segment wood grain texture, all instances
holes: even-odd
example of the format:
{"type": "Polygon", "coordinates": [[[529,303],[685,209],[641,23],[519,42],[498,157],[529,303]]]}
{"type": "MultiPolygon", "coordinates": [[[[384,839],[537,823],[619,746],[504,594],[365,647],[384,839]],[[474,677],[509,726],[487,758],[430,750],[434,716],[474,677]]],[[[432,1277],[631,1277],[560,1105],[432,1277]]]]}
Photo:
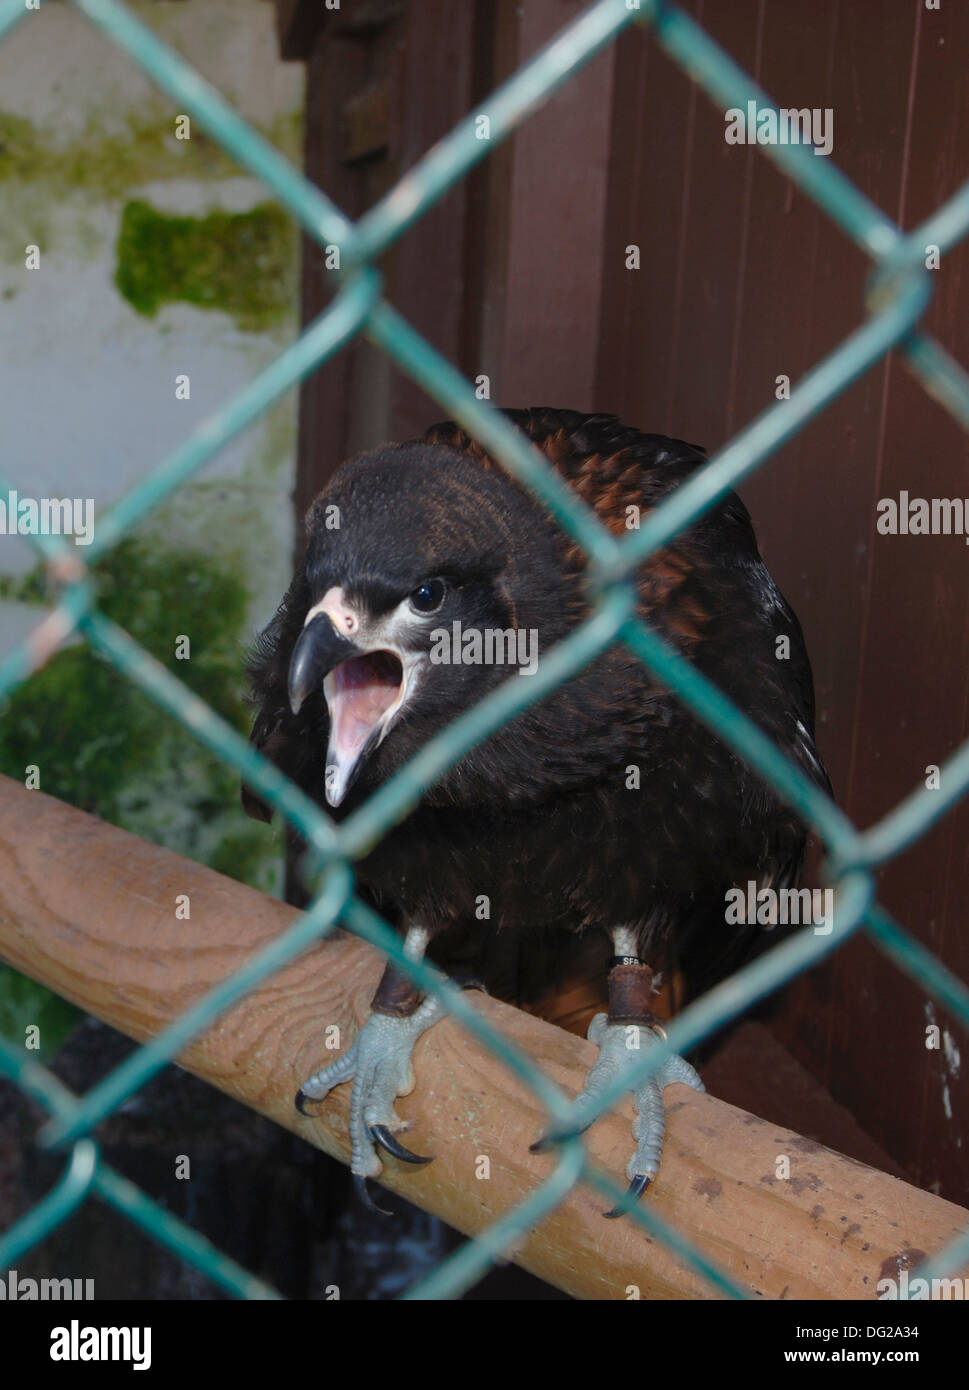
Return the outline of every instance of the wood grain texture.
{"type": "MultiPolygon", "coordinates": [[[[717,450],[774,401],[778,375],[797,381],[863,321],[868,260],[815,204],[757,148],[725,145],[723,116],[647,34],[633,28],[617,42],[596,409],[618,411],[629,423],[670,432],[717,450]],[[642,246],[642,269],[627,272],[620,252],[630,242],[642,246]]],[[[816,682],[818,742],[841,808],[862,828],[879,820],[969,736],[969,569],[963,536],[881,536],[874,526],[881,497],[965,497],[969,439],[892,355],[850,387],[741,485],[765,561],[802,622],[816,682]]],[[[969,8],[949,5],[935,11],[900,0],[821,0],[812,6],[692,0],[685,7],[782,107],[832,111],[835,165],[904,229],[913,229],[950,198],[965,178],[969,109],[963,99],[969,8]]],[[[969,1202],[969,1070],[958,1062],[965,1032],[861,934],[786,991],[771,1030],[919,1184],[961,1202],[969,1202]],[[951,1034],[950,1048],[927,1049],[924,1028],[934,1022],[951,1034]]],[[[879,897],[890,912],[960,978],[969,978],[969,935],[964,926],[969,879],[969,802],[964,802],[879,874],[879,897]]],[[[969,240],[943,256],[925,325],[958,361],[969,361],[969,240]]]]}
{"type": "MultiPolygon", "coordinates": [[[[294,917],[292,908],[6,778],[0,778],[0,957],[138,1041],[149,1038],[274,938],[294,917]],[[175,918],[176,896],[190,895],[190,920],[175,918]]],[[[662,1172],[649,1198],[660,1213],[764,1298],[873,1298],[878,1279],[914,1263],[969,1223],[969,1212],[716,1100],[679,1086],[666,1090],[669,1130],[662,1172]],[[790,1180],[775,1177],[778,1155],[790,1158],[790,1180]]],[[[552,1169],[553,1158],[528,1152],[543,1127],[542,1109],[529,1092],[456,1024],[447,1019],[426,1034],[416,1047],[417,1088],[398,1108],[413,1124],[411,1143],[437,1160],[419,1171],[386,1160],[384,1182],[471,1236],[527,1196],[552,1169]],[[474,1176],[481,1155],[492,1160],[489,1180],[474,1176]]],[[[292,1099],[299,1082],[325,1060],[324,1029],[336,1023],[344,1047],[365,1015],[382,967],[378,953],[343,934],[314,948],[220,1018],[178,1058],[184,1067],[345,1162],[349,1091],[341,1086],[313,1122],[297,1116],[292,1099]]],[[[624,1299],[635,1285],[643,1298],[710,1298],[707,1285],[631,1223],[603,1221],[603,1198],[581,1186],[547,1220],[527,1233],[512,1258],[579,1299],[624,1299]]],[[[492,999],[474,994],[477,1006],[571,1094],[595,1055],[591,1044],[492,999]]],[[[589,1137],[590,1150],[602,1167],[620,1174],[631,1146],[627,1106],[596,1124],[589,1137]]]]}

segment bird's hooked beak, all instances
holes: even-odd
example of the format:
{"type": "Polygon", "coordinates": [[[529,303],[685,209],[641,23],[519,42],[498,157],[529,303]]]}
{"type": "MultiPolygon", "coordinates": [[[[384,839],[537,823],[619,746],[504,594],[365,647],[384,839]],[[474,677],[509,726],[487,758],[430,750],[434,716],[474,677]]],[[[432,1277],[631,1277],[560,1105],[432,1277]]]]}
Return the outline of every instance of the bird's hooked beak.
{"type": "Polygon", "coordinates": [[[330,720],[330,735],[326,758],[325,781],[326,798],[331,807],[340,805],[370,751],[381,742],[412,687],[414,659],[387,643],[372,647],[364,638],[358,619],[347,606],[340,591],[336,589],[311,609],[290,660],[288,687],[290,705],[295,715],[309,695],[322,685],[330,720]]]}
{"type": "Polygon", "coordinates": [[[294,648],[289,666],[288,687],[289,701],[293,713],[297,714],[307,698],[323,681],[338,664],[361,653],[356,644],[339,633],[328,613],[320,612],[316,616],[310,615],[294,648]]]}

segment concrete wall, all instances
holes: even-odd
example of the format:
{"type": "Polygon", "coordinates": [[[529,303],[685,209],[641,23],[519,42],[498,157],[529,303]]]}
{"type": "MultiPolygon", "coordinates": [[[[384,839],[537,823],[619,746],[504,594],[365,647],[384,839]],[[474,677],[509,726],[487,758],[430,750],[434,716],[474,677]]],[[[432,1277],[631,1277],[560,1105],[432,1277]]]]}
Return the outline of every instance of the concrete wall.
{"type": "MultiPolygon", "coordinates": [[[[176,138],[178,111],[103,34],[67,5],[47,4],[0,43],[0,374],[3,416],[0,479],[26,497],[93,497],[96,517],[252,379],[298,332],[299,239],[291,220],[191,122],[188,139],[176,138]],[[189,377],[189,399],[176,399],[176,377],[189,377]],[[27,269],[27,247],[39,248],[39,266],[27,269]]],[[[110,560],[103,581],[114,597],[114,614],[164,660],[179,633],[193,638],[192,657],[172,668],[188,682],[209,662],[202,688],[215,690],[227,715],[243,723],[239,701],[241,653],[255,626],[269,618],[289,579],[296,402],[289,395],[138,529],[133,544],[110,560]]],[[[231,871],[219,846],[232,834],[245,839],[238,870],[266,884],[258,845],[236,813],[211,804],[211,776],[182,743],[155,765],[135,759],[126,789],[115,765],[104,788],[84,758],[87,739],[125,741],[124,728],[92,729],[93,667],[81,662],[68,686],[62,659],[57,690],[48,671],[4,712],[0,762],[16,777],[30,761],[40,764],[43,789],[85,802],[123,823],[231,871]],[[73,742],[38,747],[45,721],[34,717],[38,704],[73,727],[73,742]]],[[[144,0],[129,7],[216,86],[256,127],[298,164],[302,156],[303,66],[279,61],[272,7],[261,0],[144,0]]],[[[0,652],[41,617],[29,576],[37,560],[27,540],[0,534],[0,652]]],[[[221,777],[216,801],[230,787],[221,777]]]]}

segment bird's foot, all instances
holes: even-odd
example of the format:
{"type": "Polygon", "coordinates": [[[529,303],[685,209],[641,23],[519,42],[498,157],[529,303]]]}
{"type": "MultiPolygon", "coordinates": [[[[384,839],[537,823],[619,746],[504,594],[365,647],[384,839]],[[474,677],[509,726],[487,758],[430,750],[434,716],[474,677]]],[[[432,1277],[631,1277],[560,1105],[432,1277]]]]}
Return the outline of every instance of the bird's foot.
{"type": "MultiPolygon", "coordinates": [[[[610,1220],[623,1215],[648,1187],[658,1173],[665,1134],[665,1115],[662,1092],[671,1082],[682,1082],[701,1092],[706,1089],[695,1069],[681,1056],[674,1053],[646,1083],[629,1089],[634,1098],[633,1137],[636,1141],[635,1151],[625,1167],[630,1184],[625,1200],[605,1214],[610,1220]]],[[[634,1067],[645,1051],[660,1044],[661,1039],[652,1027],[642,1024],[610,1023],[607,1013],[598,1013],[592,1020],[586,1036],[599,1047],[599,1056],[589,1072],[584,1086],[574,1103],[574,1113],[581,1132],[589,1127],[599,1115],[595,1112],[599,1098],[613,1082],[634,1067]]],[[[532,1147],[537,1150],[549,1147],[550,1140],[544,1139],[532,1147]]]]}
{"type": "Polygon", "coordinates": [[[343,1056],[305,1081],[296,1096],[296,1104],[301,1113],[308,1114],[307,1101],[322,1101],[335,1086],[352,1080],[350,1123],[351,1169],[357,1189],[366,1204],[379,1212],[367,1190],[367,1178],[377,1178],[383,1169],[377,1150],[382,1148],[401,1161],[422,1165],[432,1159],[412,1153],[395,1136],[410,1126],[395,1113],[395,1097],[408,1095],[416,1084],[410,1056],[417,1040],[441,1015],[444,1009],[436,999],[426,998],[412,1014],[403,1017],[377,1012],[371,1014],[343,1056]]]}

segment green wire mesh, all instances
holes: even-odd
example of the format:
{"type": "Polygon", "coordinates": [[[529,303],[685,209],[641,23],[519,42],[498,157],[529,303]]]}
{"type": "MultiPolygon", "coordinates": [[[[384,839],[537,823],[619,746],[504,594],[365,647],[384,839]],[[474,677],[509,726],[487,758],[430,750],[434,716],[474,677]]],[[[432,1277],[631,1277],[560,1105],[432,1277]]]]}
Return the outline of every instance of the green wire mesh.
{"type": "MultiPolygon", "coordinates": [[[[39,628],[0,661],[0,699],[33,673],[38,645],[52,652],[74,631],[230,764],[306,838],[320,883],[309,908],[285,933],[79,1099],[14,1046],[0,1040],[0,1070],[49,1112],[37,1141],[65,1153],[65,1172],[55,1189],[0,1239],[0,1268],[43,1239],[93,1192],[232,1294],[249,1299],[278,1299],[276,1291],[247,1272],[104,1163],[91,1136],[94,1127],[260,981],[341,925],[374,945],[446,1008],[543,1102],[558,1140],[558,1166],[533,1194],[458,1250],[404,1297],[449,1298],[462,1292],[584,1180],[615,1202],[624,1195],[613,1179],[591,1164],[580,1136],[569,1130],[568,1097],[429,966],[405,958],[398,936],[355,896],[352,866],[449,767],[528,705],[542,698],[616,642],[622,642],[787,801],[826,847],[825,872],[835,888],[835,927],[827,937],[805,932],[776,947],[694,1002],[670,1026],[667,1040],[639,1060],[632,1081],[641,1086],[673,1052],[684,1052],[862,931],[964,1026],[969,1026],[969,989],[874,902],[873,869],[921,836],[969,789],[969,741],[944,765],[941,790],[918,789],[863,833],[731,701],[637,616],[629,578],[640,564],[722,497],[894,347],[923,386],[969,432],[969,376],[919,325],[932,294],[925,245],[945,251],[969,234],[969,182],[917,230],[905,235],[829,162],[800,144],[761,147],[873,260],[865,321],[797,384],[790,397],[769,407],[621,542],[611,535],[509,421],[477,400],[472,386],[384,301],[374,260],[570,76],[634,22],[650,28],[657,42],[720,107],[774,107],[764,92],[682,11],[659,0],[598,0],[438,143],[355,225],[251,128],[212,88],[117,0],[73,0],[74,5],[266,187],[320,245],[340,247],[339,291],[327,309],[249,385],[109,510],[83,563],[60,536],[31,536],[60,589],[59,604],[39,628]],[[533,680],[507,682],[441,732],[340,827],[97,608],[88,568],[267,408],[362,331],[535,494],[586,552],[594,607],[586,622],[547,655],[533,680]],[[489,117],[490,140],[478,139],[476,118],[489,117]]],[[[752,1295],[643,1202],[626,1217],[661,1239],[717,1293],[743,1299],[752,1295]]],[[[969,1259],[969,1230],[925,1262],[914,1277],[945,1277],[969,1259]]],[[[0,38],[28,15],[23,0],[0,0],[0,38]]],[[[627,1076],[602,1096],[597,1113],[610,1109],[631,1086],[627,1076]]]]}

